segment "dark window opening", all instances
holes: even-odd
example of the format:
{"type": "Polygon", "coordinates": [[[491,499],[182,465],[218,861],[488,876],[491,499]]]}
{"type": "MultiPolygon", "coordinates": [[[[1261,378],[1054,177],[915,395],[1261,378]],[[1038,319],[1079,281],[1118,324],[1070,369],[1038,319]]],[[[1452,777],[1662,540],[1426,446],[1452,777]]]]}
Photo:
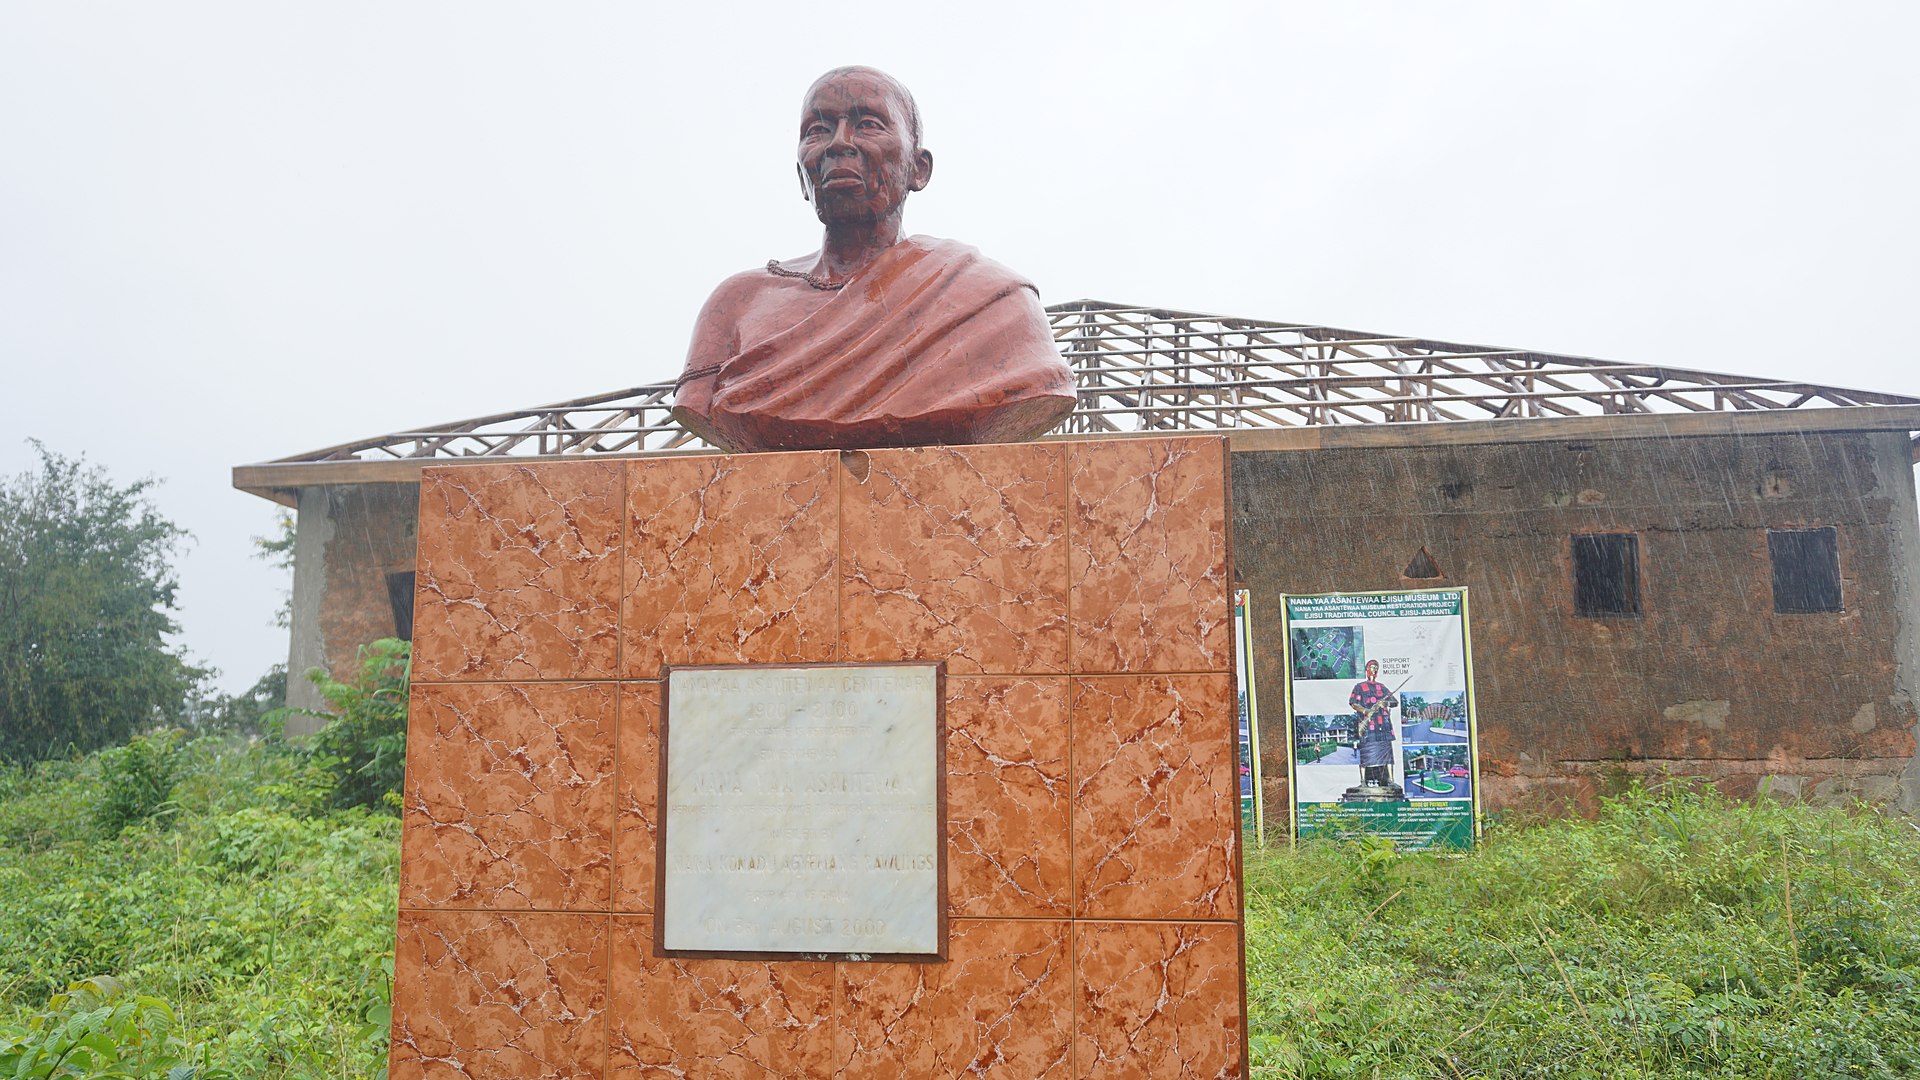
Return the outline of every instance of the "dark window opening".
{"type": "Polygon", "coordinates": [[[1403,577],[1410,579],[1436,579],[1444,576],[1426,548],[1422,547],[1410,562],[1403,573],[1403,577]]]}
{"type": "Polygon", "coordinates": [[[1836,529],[1832,527],[1768,530],[1768,544],[1772,570],[1772,583],[1775,611],[1781,613],[1836,612],[1842,610],[1841,583],[1838,562],[1836,529]]]}
{"type": "Polygon", "coordinates": [[[387,573],[387,583],[395,630],[395,636],[402,640],[411,641],[413,626],[413,608],[416,575],[414,571],[387,573]]]}
{"type": "Polygon", "coordinates": [[[1629,533],[1617,534],[1576,534],[1571,537],[1573,560],[1576,614],[1583,616],[1613,616],[1636,615],[1641,612],[1637,536],[1629,533]]]}

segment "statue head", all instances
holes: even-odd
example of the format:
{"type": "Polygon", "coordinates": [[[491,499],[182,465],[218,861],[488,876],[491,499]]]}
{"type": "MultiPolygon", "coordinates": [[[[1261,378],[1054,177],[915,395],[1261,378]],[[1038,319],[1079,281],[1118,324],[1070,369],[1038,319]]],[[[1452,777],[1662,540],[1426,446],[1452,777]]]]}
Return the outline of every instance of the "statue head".
{"type": "Polygon", "coordinates": [[[838,67],[813,82],[803,103],[796,164],[803,193],[824,225],[876,221],[900,215],[908,193],[923,189],[931,178],[933,156],[921,146],[921,123],[917,107],[909,91],[893,77],[870,67],[838,67]]]}

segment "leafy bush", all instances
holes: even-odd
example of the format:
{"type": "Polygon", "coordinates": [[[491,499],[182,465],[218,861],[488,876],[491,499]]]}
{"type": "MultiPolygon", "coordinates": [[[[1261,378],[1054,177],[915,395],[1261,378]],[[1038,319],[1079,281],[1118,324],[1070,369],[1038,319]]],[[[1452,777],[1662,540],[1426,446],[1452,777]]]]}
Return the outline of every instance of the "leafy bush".
{"type": "Polygon", "coordinates": [[[326,778],[326,802],[333,807],[383,807],[397,811],[405,758],[406,716],[410,670],[410,644],[388,637],[360,647],[356,677],[349,684],[334,680],[319,668],[308,673],[331,709],[329,723],[311,738],[309,751],[316,770],[326,778]]]}
{"type": "Polygon", "coordinates": [[[169,1080],[229,1080],[234,1074],[207,1065],[204,1051],[197,1056],[183,1039],[175,1012],[166,1002],[154,997],[130,994],[115,980],[104,976],[76,982],[52,998],[46,1009],[23,1024],[0,1029],[0,1075],[21,1079],[165,1077],[169,1080]]]}
{"type": "Polygon", "coordinates": [[[175,785],[183,772],[187,751],[182,730],[162,730],[131,739],[125,746],[102,752],[99,756],[102,799],[95,806],[95,820],[107,835],[117,835],[130,825],[162,817],[172,809],[171,799],[175,785]]]}
{"type": "Polygon", "coordinates": [[[23,766],[0,765],[0,848],[11,848],[24,852],[39,852],[64,841],[91,834],[96,818],[96,808],[100,800],[99,763],[96,757],[46,760],[23,766]]]}

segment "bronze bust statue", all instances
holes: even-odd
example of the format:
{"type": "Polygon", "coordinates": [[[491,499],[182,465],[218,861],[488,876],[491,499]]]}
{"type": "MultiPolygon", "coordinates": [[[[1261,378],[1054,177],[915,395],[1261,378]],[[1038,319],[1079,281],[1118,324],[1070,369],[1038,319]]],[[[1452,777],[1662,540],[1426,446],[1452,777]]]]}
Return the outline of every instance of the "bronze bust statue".
{"type": "Polygon", "coordinates": [[[922,146],[918,106],[903,85],[877,69],[846,66],[819,77],[808,91],[800,121],[797,169],[802,190],[825,229],[820,251],[735,274],[718,286],[700,313],[672,410],[677,421],[712,444],[736,451],[847,448],[1020,441],[1042,434],[1071,412],[1075,401],[1072,374],[1058,353],[1034,286],[965,244],[903,233],[905,197],[929,183],[934,159],[922,146]]]}

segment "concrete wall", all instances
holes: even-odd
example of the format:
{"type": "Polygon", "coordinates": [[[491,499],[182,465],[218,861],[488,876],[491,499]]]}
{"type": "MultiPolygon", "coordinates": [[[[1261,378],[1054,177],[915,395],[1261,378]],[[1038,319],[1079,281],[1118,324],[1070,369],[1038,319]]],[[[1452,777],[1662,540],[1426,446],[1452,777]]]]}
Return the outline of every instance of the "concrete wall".
{"type": "MultiPolygon", "coordinates": [[[[395,484],[309,486],[300,490],[294,558],[293,614],[289,658],[289,706],[318,709],[324,705],[305,673],[315,667],[329,670],[338,679],[351,673],[359,645],[397,633],[386,575],[414,570],[418,506],[418,484],[395,484]]],[[[318,718],[294,716],[288,723],[289,734],[307,733],[319,727],[318,718]]]]}
{"type": "Polygon", "coordinates": [[[1822,800],[1858,797],[1916,803],[1913,681],[1920,672],[1920,533],[1906,439],[1900,434],[1848,433],[1236,453],[1233,473],[1236,568],[1252,595],[1263,733],[1269,821],[1284,826],[1287,803],[1278,602],[1282,594],[1468,585],[1486,807],[1587,810],[1605,787],[1630,775],[1684,774],[1710,777],[1734,797],[1751,794],[1765,777],[1775,792],[1822,800]],[[1836,526],[1845,611],[1819,614],[1775,614],[1772,601],[1768,527],[1836,526]],[[1585,618],[1574,614],[1570,533],[1631,532],[1639,536],[1642,614],[1627,617],[1585,618]],[[1412,581],[1401,574],[1424,546],[1444,576],[1412,581]]]}

